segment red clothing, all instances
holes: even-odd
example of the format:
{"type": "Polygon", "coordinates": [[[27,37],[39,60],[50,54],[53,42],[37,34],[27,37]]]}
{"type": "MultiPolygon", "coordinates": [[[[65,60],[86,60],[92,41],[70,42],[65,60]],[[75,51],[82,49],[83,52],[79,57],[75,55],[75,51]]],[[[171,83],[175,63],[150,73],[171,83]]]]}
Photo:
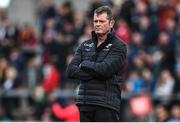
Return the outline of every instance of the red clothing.
{"type": "Polygon", "coordinates": [[[52,106],[52,110],[54,114],[57,118],[62,119],[66,122],[79,122],[80,120],[80,113],[78,107],[74,104],[72,104],[64,108],[62,108],[62,106],[57,103],[56,103],[52,106]]]}
{"type": "Polygon", "coordinates": [[[122,22],[118,28],[115,33],[117,36],[128,44],[130,43],[130,31],[128,25],[124,22],[122,22]]]}
{"type": "Polygon", "coordinates": [[[43,86],[46,93],[47,92],[48,93],[53,91],[57,86],[58,88],[58,86],[60,82],[61,78],[60,74],[58,70],[54,68],[52,68],[51,72],[50,72],[46,78],[45,78],[43,82],[43,86]]]}

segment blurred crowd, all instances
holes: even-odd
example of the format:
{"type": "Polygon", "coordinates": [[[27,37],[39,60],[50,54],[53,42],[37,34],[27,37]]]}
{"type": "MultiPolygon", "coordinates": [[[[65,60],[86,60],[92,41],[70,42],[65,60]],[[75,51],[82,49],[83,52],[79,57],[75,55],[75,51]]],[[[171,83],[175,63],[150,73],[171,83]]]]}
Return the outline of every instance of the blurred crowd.
{"type": "MultiPolygon", "coordinates": [[[[66,67],[70,62],[77,47],[84,41],[91,38],[93,11],[98,7],[102,5],[108,5],[112,8],[116,23],[114,28],[117,36],[127,43],[128,49],[128,62],[126,72],[124,76],[124,83],[122,83],[123,94],[127,102],[133,97],[147,95],[152,98],[153,107],[152,111],[153,115],[149,115],[150,121],[180,121],[180,46],[180,0],[92,0],[87,11],[80,11],[75,9],[71,1],[67,1],[57,6],[52,1],[48,0],[38,9],[38,20],[36,28],[28,24],[24,24],[18,25],[7,18],[6,12],[0,12],[0,120],[5,121],[21,120],[26,121],[52,121],[50,104],[55,100],[67,106],[74,101],[71,96],[56,99],[53,94],[60,90],[72,89],[72,83],[68,83],[66,76],[66,67]],[[24,90],[29,92],[30,96],[24,100],[28,100],[28,106],[20,109],[17,107],[23,107],[24,98],[19,101],[17,96],[8,98],[8,94],[15,95],[19,92],[23,93],[22,98],[25,94],[24,90]],[[16,111],[23,112],[17,115],[16,111]]],[[[122,121],[138,120],[132,116],[130,119],[122,119],[122,121]]],[[[142,117],[138,117],[140,120],[145,121],[142,117]]],[[[123,110],[128,110],[128,108],[123,110]]]]}

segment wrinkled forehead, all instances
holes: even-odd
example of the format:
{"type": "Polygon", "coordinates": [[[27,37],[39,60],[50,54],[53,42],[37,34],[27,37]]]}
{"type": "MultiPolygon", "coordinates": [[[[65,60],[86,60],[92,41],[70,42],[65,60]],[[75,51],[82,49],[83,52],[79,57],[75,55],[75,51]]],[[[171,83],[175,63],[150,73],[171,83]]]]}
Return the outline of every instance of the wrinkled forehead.
{"type": "Polygon", "coordinates": [[[97,19],[108,19],[108,16],[106,12],[101,12],[103,13],[94,13],[94,20],[97,19]]]}

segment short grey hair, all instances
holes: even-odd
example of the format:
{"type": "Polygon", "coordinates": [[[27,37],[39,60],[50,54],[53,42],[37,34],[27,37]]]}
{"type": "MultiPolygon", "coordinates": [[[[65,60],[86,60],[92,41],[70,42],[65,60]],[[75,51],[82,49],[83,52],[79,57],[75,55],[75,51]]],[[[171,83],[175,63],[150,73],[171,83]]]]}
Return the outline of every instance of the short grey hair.
{"type": "Polygon", "coordinates": [[[114,20],[114,19],[111,8],[108,6],[102,6],[94,10],[94,14],[98,14],[97,15],[104,13],[104,12],[107,13],[108,18],[106,19],[110,20],[114,20]]]}

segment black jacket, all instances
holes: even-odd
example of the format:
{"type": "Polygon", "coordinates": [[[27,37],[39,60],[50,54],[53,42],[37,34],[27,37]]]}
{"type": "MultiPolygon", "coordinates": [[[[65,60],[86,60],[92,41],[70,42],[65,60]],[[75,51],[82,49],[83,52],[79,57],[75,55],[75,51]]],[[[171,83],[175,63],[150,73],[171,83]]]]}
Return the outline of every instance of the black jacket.
{"type": "Polygon", "coordinates": [[[95,105],[102,106],[113,109],[117,111],[121,110],[120,109],[121,93],[120,86],[119,86],[122,81],[122,76],[126,62],[127,50],[125,43],[121,40],[114,34],[114,30],[112,30],[108,35],[106,41],[98,47],[97,46],[97,37],[95,33],[93,31],[92,35],[92,39],[89,40],[82,43],[80,47],[77,50],[72,61],[69,66],[68,65],[67,72],[68,78],[76,80],[79,80],[80,82],[79,90],[77,98],[77,104],[80,105],[84,105],[90,104],[95,105]]]}

